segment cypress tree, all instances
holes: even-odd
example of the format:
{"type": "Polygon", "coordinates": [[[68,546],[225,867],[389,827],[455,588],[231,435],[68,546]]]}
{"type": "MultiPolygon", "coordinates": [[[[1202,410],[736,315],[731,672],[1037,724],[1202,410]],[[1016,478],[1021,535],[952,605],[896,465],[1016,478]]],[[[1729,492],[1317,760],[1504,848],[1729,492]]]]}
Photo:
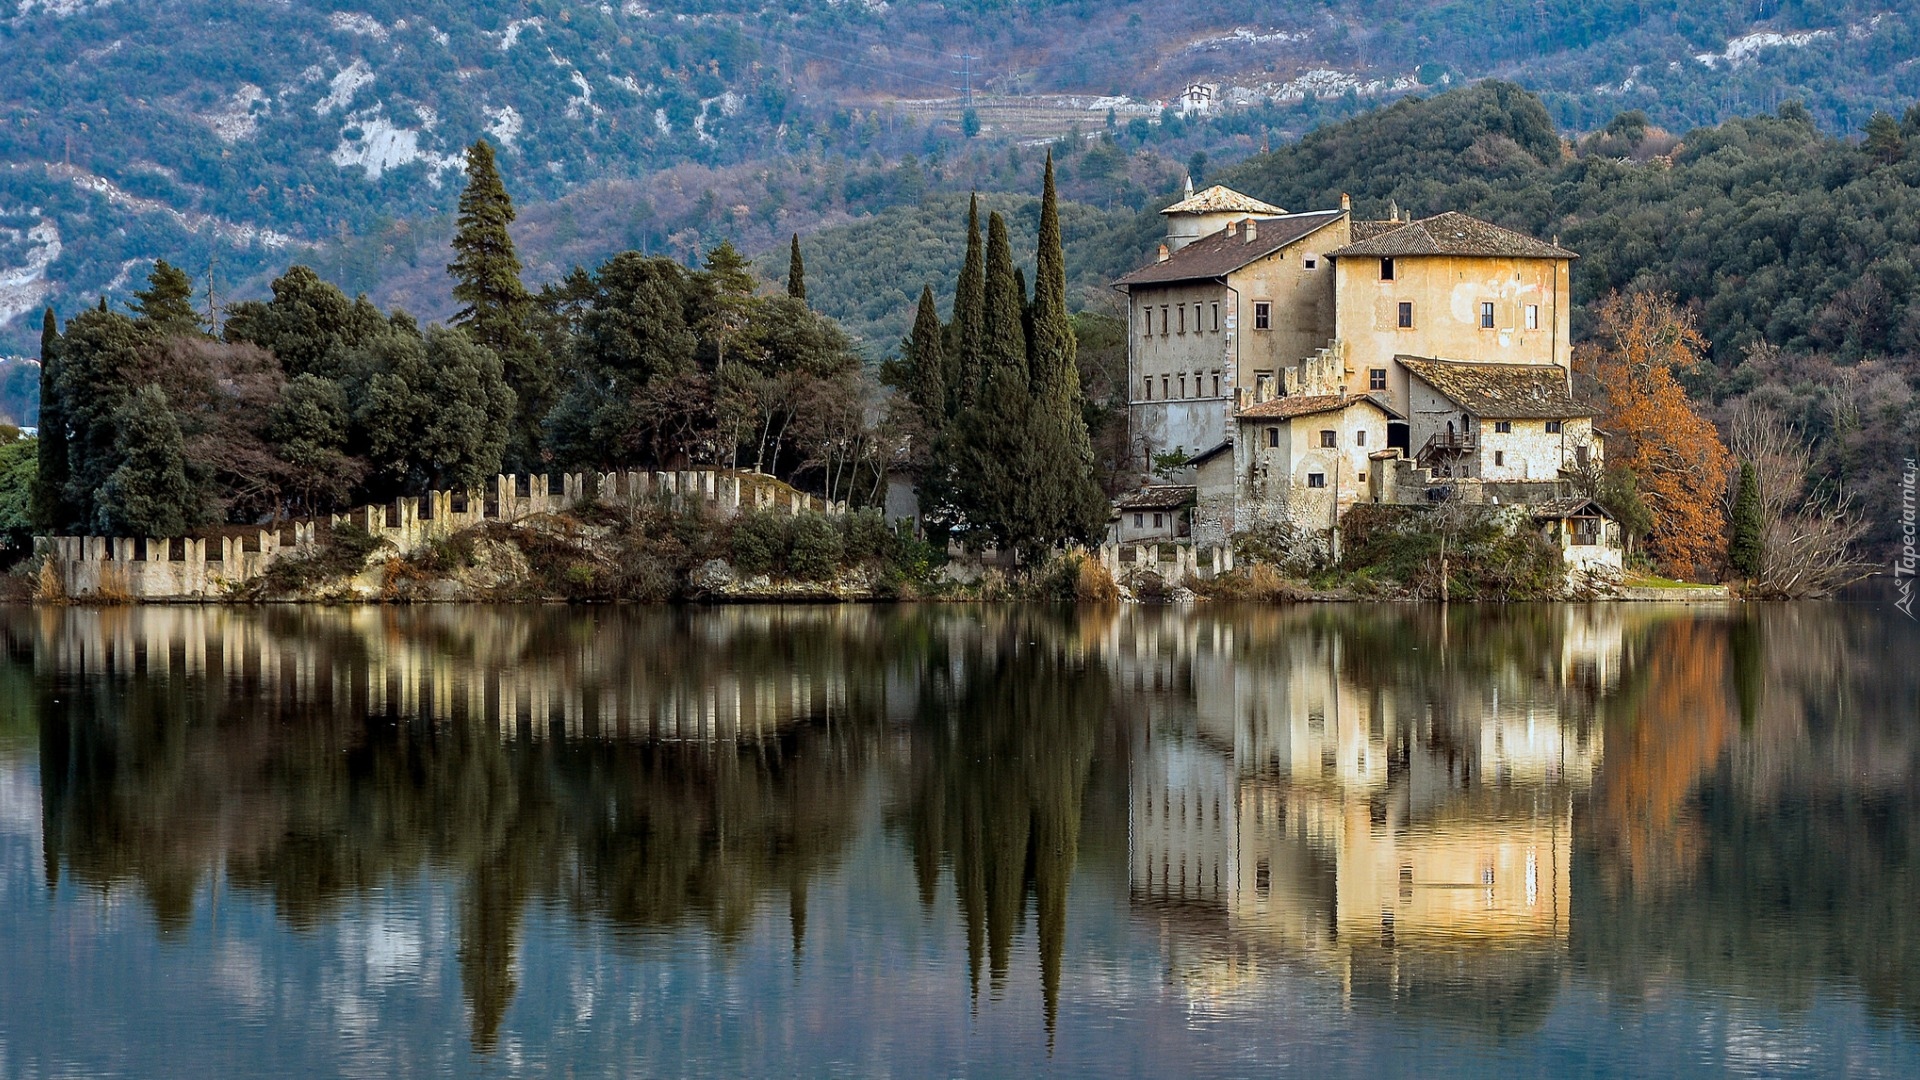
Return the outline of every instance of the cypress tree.
{"type": "Polygon", "coordinates": [[[59,352],[60,341],[54,310],[50,306],[44,310],[41,342],[40,401],[38,451],[38,466],[32,494],[32,514],[35,527],[50,533],[64,528],[69,520],[64,494],[68,471],[66,419],[62,405],[59,352]]]}
{"type": "Polygon", "coordinates": [[[976,398],[960,422],[961,449],[955,475],[969,532],[1002,548],[1031,548],[1030,477],[1035,462],[1030,413],[1031,398],[1021,320],[1021,302],[1004,218],[995,212],[989,216],[983,309],[982,376],[976,398]]]}
{"type": "Polygon", "coordinates": [[[804,302],[807,298],[802,254],[796,232],[792,237],[790,247],[790,259],[787,283],[787,290],[790,297],[804,302]]]}
{"type": "Polygon", "coordinates": [[[1732,528],[1728,556],[1729,565],[1743,577],[1750,580],[1758,576],[1762,568],[1764,515],[1758,489],[1757,471],[1751,462],[1742,462],[1732,515],[1732,528]]]}
{"type": "Polygon", "coordinates": [[[455,280],[451,296],[462,305],[451,322],[500,358],[508,385],[514,390],[518,404],[508,451],[511,466],[531,466],[539,457],[540,423],[553,403],[555,377],[543,360],[532,328],[534,304],[520,277],[522,266],[508,228],[517,215],[499,173],[493,148],[484,140],[477,140],[467,151],[467,184],[459,199],[456,235],[451,243],[456,256],[446,269],[455,280]]]}
{"type": "Polygon", "coordinates": [[[1039,446],[1032,488],[1040,510],[1034,541],[1049,546],[1071,539],[1093,541],[1105,527],[1109,507],[1093,475],[1093,455],[1081,405],[1076,341],[1066,303],[1066,277],[1051,153],[1046,162],[1029,345],[1029,366],[1032,382],[1034,438],[1039,446]]]}
{"type": "Polygon", "coordinates": [[[947,389],[945,382],[945,362],[942,339],[942,328],[930,286],[924,286],[915,321],[907,342],[906,355],[909,371],[909,397],[931,434],[944,428],[948,418],[947,389]]]}
{"type": "Polygon", "coordinates": [[[969,202],[967,247],[953,306],[956,348],[947,380],[950,413],[955,415],[973,404],[983,374],[984,320],[986,277],[978,210],[978,200],[976,195],[969,202]]]}

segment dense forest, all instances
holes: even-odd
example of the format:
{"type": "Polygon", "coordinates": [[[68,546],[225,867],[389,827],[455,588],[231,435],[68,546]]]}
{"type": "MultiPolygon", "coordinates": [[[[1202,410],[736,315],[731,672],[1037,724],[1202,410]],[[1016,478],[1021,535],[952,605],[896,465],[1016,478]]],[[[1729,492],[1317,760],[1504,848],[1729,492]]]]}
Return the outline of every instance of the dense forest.
{"type": "Polygon", "coordinates": [[[1279,10],[1240,1],[1179,10],[1142,1],[770,6],[745,1],[602,5],[562,1],[325,5],[188,1],[164,5],[25,3],[0,23],[12,63],[0,79],[0,263],[18,276],[0,295],[0,345],[30,354],[43,301],[69,311],[103,291],[124,297],[156,257],[190,268],[223,295],[259,298],[289,261],[311,264],[352,293],[442,319],[434,276],[452,231],[460,151],[481,136],[501,147],[503,172],[529,210],[525,257],[546,278],[632,248],[694,265],[724,238],[752,254],[776,250],[788,234],[916,204],[924,194],[1037,188],[1037,154],[1013,177],[1006,154],[1038,139],[1104,134],[1094,155],[1059,176],[1063,198],[1106,209],[1140,209],[1191,164],[1228,164],[1409,92],[1496,76],[1530,87],[1562,128],[1588,132],[1633,107],[1675,132],[1800,100],[1823,131],[1857,136],[1871,114],[1920,97],[1920,70],[1898,61],[1912,54],[1918,15],[1854,2],[1616,0],[1579,6],[1452,0],[1279,10]],[[1216,87],[1222,107],[1191,116],[1170,105],[1190,82],[1216,87]],[[973,124],[961,111],[962,86],[984,95],[973,124]]]}

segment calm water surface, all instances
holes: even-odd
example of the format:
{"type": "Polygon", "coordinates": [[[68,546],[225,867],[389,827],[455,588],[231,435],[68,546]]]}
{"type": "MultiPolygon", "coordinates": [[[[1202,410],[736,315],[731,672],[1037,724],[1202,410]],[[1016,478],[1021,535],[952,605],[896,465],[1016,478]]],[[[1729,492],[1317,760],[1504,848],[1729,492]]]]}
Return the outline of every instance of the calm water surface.
{"type": "Polygon", "coordinates": [[[0,610],[0,1076],[559,1075],[1920,1075],[1920,629],[1887,606],[1812,604],[1713,611],[1643,607],[1134,609],[1105,612],[1015,608],[0,610]]]}

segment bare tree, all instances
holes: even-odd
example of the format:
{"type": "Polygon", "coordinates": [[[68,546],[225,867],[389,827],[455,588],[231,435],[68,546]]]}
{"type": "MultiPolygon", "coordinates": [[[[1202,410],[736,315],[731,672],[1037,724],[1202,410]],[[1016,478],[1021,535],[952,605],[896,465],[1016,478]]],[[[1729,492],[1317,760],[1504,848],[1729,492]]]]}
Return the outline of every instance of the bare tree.
{"type": "Polygon", "coordinates": [[[1761,569],[1752,586],[1757,595],[1785,598],[1824,596],[1871,573],[1872,566],[1855,555],[1856,547],[1869,528],[1852,495],[1842,489],[1805,491],[1813,453],[1804,438],[1770,409],[1748,398],[1735,404],[1727,423],[1727,442],[1736,459],[1753,464],[1763,516],[1761,569]]]}

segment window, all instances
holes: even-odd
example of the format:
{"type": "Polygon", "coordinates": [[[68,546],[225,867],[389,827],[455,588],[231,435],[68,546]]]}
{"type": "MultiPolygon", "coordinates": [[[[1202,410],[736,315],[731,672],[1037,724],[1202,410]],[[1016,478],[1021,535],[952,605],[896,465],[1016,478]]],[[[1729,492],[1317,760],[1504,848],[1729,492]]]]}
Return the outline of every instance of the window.
{"type": "Polygon", "coordinates": [[[1504,466],[1504,451],[1495,451],[1494,456],[1494,464],[1497,466],[1504,466]]]}
{"type": "Polygon", "coordinates": [[[1307,479],[1309,488],[1318,489],[1322,489],[1326,486],[1324,473],[1314,472],[1316,473],[1309,473],[1307,479]]]}
{"type": "Polygon", "coordinates": [[[1161,310],[1161,335],[1166,336],[1169,332],[1169,320],[1170,318],[1169,309],[1166,305],[1162,305],[1161,310]]]}
{"type": "Polygon", "coordinates": [[[1277,427],[1270,427],[1267,429],[1268,441],[1269,448],[1277,448],[1280,444],[1280,429],[1277,427]]]}
{"type": "Polygon", "coordinates": [[[1324,429],[1319,432],[1320,440],[1320,446],[1324,448],[1331,448],[1337,446],[1337,431],[1330,429],[1324,429]]]}
{"type": "Polygon", "coordinates": [[[1135,528],[1141,528],[1144,524],[1144,513],[1135,513],[1133,516],[1133,524],[1135,528]]]}
{"type": "Polygon", "coordinates": [[[1494,327],[1494,304],[1490,302],[1483,302],[1480,306],[1480,328],[1489,329],[1494,327]]]}
{"type": "Polygon", "coordinates": [[[1183,304],[1178,306],[1178,312],[1179,316],[1178,325],[1178,333],[1184,335],[1186,332],[1186,320],[1185,305],[1183,304]]]}
{"type": "Polygon", "coordinates": [[[1194,331],[1197,333],[1201,332],[1203,325],[1202,318],[1203,306],[1196,302],[1194,305],[1194,331]]]}
{"type": "Polygon", "coordinates": [[[1524,312],[1524,326],[1526,330],[1536,330],[1540,329],[1539,318],[1539,305],[1526,305],[1524,312]]]}
{"type": "Polygon", "coordinates": [[[1219,303],[1215,302],[1211,304],[1211,328],[1213,332],[1219,332],[1220,328],[1219,309],[1219,303]]]}
{"type": "Polygon", "coordinates": [[[1393,258],[1389,257],[1385,257],[1380,260],[1380,280],[1395,280],[1395,263],[1393,258]]]}
{"type": "Polygon", "coordinates": [[[1144,389],[1143,400],[1152,401],[1152,389],[1153,389],[1151,377],[1144,379],[1144,389]]]}
{"type": "Polygon", "coordinates": [[[1545,423],[1546,434],[1558,434],[1562,433],[1562,421],[1556,420],[1550,420],[1545,423]]]}
{"type": "Polygon", "coordinates": [[[1216,397],[1220,396],[1221,391],[1220,380],[1220,375],[1217,371],[1212,374],[1212,395],[1216,397]]]}
{"type": "Polygon", "coordinates": [[[1512,426],[1510,421],[1501,420],[1495,422],[1494,429],[1496,433],[1510,433],[1512,426]]]}
{"type": "Polygon", "coordinates": [[[1366,430],[1360,430],[1355,432],[1355,446],[1366,446],[1366,430]]]}
{"type": "Polygon", "coordinates": [[[1271,328],[1271,306],[1269,302],[1261,301],[1254,304],[1254,329],[1259,330],[1267,330],[1271,328]]]}
{"type": "Polygon", "coordinates": [[[1184,373],[1180,377],[1179,389],[1181,398],[1187,398],[1187,379],[1184,373]]]}
{"type": "Polygon", "coordinates": [[[1142,331],[1144,335],[1151,336],[1153,328],[1152,310],[1149,306],[1143,309],[1143,326],[1142,331]]]}
{"type": "Polygon", "coordinates": [[[1161,388],[1162,392],[1162,398],[1171,399],[1171,381],[1170,376],[1163,375],[1161,388]]]}
{"type": "Polygon", "coordinates": [[[1413,303],[1403,301],[1398,304],[1398,328],[1411,328],[1413,324],[1413,303]]]}
{"type": "Polygon", "coordinates": [[[1584,469],[1589,465],[1589,447],[1583,444],[1575,447],[1575,458],[1577,466],[1584,469]]]}
{"type": "Polygon", "coordinates": [[[1385,368],[1371,368],[1368,374],[1368,385],[1370,391],[1382,391],[1387,389],[1387,372],[1385,368]]]}
{"type": "Polygon", "coordinates": [[[1310,270],[1315,269],[1317,265],[1317,258],[1313,257],[1308,257],[1304,259],[1304,268],[1310,270]]]}
{"type": "Polygon", "coordinates": [[[1153,515],[1153,524],[1155,528],[1159,528],[1163,526],[1163,516],[1160,512],[1153,515]]]}

